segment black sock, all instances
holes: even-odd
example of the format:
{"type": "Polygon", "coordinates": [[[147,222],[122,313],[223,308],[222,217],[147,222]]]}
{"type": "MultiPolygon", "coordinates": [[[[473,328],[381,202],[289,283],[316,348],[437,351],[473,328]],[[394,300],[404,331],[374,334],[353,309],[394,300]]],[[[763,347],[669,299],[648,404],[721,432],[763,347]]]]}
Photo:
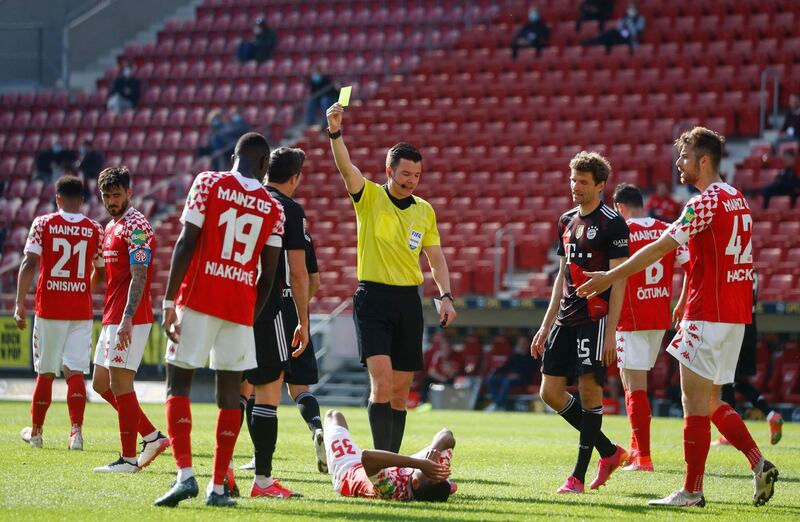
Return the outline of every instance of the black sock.
{"type": "Polygon", "coordinates": [[[251,439],[255,438],[252,430],[252,415],[255,399],[252,394],[247,400],[245,408],[245,417],[244,419],[248,429],[251,439]]]}
{"type": "Polygon", "coordinates": [[[251,432],[251,436],[255,452],[255,459],[256,463],[255,474],[270,477],[272,469],[272,461],[277,439],[278,429],[277,406],[266,404],[258,404],[253,407],[252,413],[251,432]]]}
{"type": "Polygon", "coordinates": [[[735,393],[733,384],[728,384],[722,385],[721,390],[721,400],[729,405],[733,408],[736,409],[735,393]]]}
{"type": "Polygon", "coordinates": [[[247,417],[247,405],[248,399],[244,395],[240,395],[240,413],[241,417],[240,424],[240,430],[242,426],[246,417],[247,417]]]}
{"type": "Polygon", "coordinates": [[[744,381],[740,382],[738,381],[733,384],[734,389],[746,397],[748,401],[750,401],[752,405],[760,410],[765,416],[769,414],[772,409],[759,392],[750,382],[744,381]]]}
{"type": "Polygon", "coordinates": [[[393,422],[392,409],[389,402],[381,403],[374,403],[370,401],[367,408],[369,421],[373,439],[374,449],[391,451],[393,427],[393,422]]]}
{"type": "Polygon", "coordinates": [[[407,412],[406,410],[400,410],[392,409],[393,424],[391,442],[391,451],[399,454],[404,434],[407,412]]]}
{"type": "Polygon", "coordinates": [[[297,395],[295,399],[299,412],[312,432],[317,429],[322,429],[319,404],[315,396],[309,392],[304,392],[297,395]]]}
{"type": "MultiPolygon", "coordinates": [[[[582,409],[580,399],[576,397],[572,396],[569,403],[557,414],[562,416],[570,425],[578,431],[582,431],[582,409]]],[[[606,458],[612,456],[616,451],[616,447],[605,435],[601,430],[596,438],[595,445],[601,457],[606,458]]]]}
{"type": "Polygon", "coordinates": [[[594,446],[602,424],[602,405],[595,408],[583,409],[582,412],[579,447],[577,460],[572,475],[584,484],[585,482],[585,476],[594,446]]]}

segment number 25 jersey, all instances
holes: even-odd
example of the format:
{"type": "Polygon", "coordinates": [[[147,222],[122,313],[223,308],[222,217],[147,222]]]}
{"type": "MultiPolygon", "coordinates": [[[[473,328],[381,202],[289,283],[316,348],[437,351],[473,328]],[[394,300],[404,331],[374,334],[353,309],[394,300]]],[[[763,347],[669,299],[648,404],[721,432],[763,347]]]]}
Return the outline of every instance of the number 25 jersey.
{"type": "Polygon", "coordinates": [[[752,321],[753,281],[753,263],[751,233],[753,220],[749,207],[743,195],[736,189],[726,183],[718,182],[711,185],[702,193],[692,198],[687,204],[681,217],[667,228],[667,233],[679,244],[688,243],[689,250],[688,287],[688,296],[684,319],[689,320],[728,323],[748,324],[752,321]]]}
{"type": "Polygon", "coordinates": [[[280,204],[271,197],[265,187],[256,179],[243,177],[239,172],[204,172],[197,176],[192,186],[181,217],[182,223],[190,223],[202,229],[194,254],[177,296],[176,304],[235,323],[252,326],[257,296],[258,258],[265,245],[281,247],[285,214],[280,204]]]}

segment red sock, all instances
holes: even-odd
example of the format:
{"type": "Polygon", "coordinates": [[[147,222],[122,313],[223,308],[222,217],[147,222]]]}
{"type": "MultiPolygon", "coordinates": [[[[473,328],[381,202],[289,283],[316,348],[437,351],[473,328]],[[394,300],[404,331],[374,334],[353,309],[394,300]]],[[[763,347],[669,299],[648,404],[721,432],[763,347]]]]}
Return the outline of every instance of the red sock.
{"type": "Polygon", "coordinates": [[[214,455],[214,466],[213,483],[216,485],[222,485],[224,481],[239,433],[241,424],[241,413],[239,409],[220,409],[216,427],[216,445],[214,455]]]}
{"type": "Polygon", "coordinates": [[[118,408],[118,420],[122,452],[122,456],[126,458],[136,458],[137,427],[139,422],[139,404],[135,392],[130,392],[116,396],[118,408]]]}
{"type": "Polygon", "coordinates": [[[86,390],[84,378],[82,374],[74,374],[66,380],[67,386],[67,403],[71,424],[81,427],[83,423],[86,403],[86,390]]]}
{"type": "Polygon", "coordinates": [[[46,414],[52,399],[52,392],[53,378],[46,377],[39,375],[36,380],[35,386],[31,403],[31,413],[33,434],[38,434],[44,423],[46,414]]]}
{"type": "Polygon", "coordinates": [[[710,421],[709,417],[699,416],[690,416],[685,418],[684,431],[683,429],[684,441],[684,451],[686,466],[686,473],[684,485],[684,489],[692,493],[701,492],[703,488],[703,481],[705,465],[710,447],[710,421]]]}
{"type": "Polygon", "coordinates": [[[169,396],[166,403],[166,411],[167,425],[172,451],[178,468],[192,467],[191,438],[192,420],[190,402],[188,396],[169,396]]]}
{"type": "Polygon", "coordinates": [[[101,397],[105,400],[116,410],[118,410],[117,402],[115,397],[113,393],[110,388],[101,394],[101,397]]]}
{"type": "Polygon", "coordinates": [[[637,390],[630,393],[630,406],[629,415],[632,431],[635,435],[636,443],[636,448],[642,457],[650,457],[650,433],[651,411],[648,397],[646,391],[642,390],[637,390]]]}
{"type": "Polygon", "coordinates": [[[139,413],[138,432],[143,438],[157,430],[156,429],[139,405],[139,413]]]}
{"type": "Polygon", "coordinates": [[[738,413],[729,404],[724,404],[715,411],[712,416],[712,420],[719,431],[735,448],[744,453],[749,462],[751,469],[755,468],[762,458],[761,452],[738,413]]]}
{"type": "Polygon", "coordinates": [[[633,408],[631,402],[631,395],[629,391],[625,391],[625,401],[626,411],[631,427],[630,450],[631,452],[638,451],[638,442],[637,442],[635,426],[633,419],[633,408]]]}

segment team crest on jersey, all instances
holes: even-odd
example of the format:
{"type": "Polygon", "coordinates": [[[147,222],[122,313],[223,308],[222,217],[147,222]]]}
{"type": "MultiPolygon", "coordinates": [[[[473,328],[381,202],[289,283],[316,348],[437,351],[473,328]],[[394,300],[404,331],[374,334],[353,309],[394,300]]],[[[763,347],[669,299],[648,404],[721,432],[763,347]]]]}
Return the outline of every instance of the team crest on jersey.
{"type": "Polygon", "coordinates": [[[590,226],[592,227],[589,227],[586,233],[587,237],[587,239],[591,240],[595,238],[599,229],[595,226],[590,226]]]}
{"type": "Polygon", "coordinates": [[[146,234],[143,230],[139,229],[135,229],[135,230],[131,232],[130,238],[132,243],[136,245],[140,245],[146,243],[146,234]]]}
{"type": "Polygon", "coordinates": [[[412,229],[409,238],[409,246],[410,250],[415,251],[419,246],[423,237],[423,233],[412,229]]]}
{"type": "Polygon", "coordinates": [[[576,239],[580,239],[583,235],[584,230],[585,226],[583,224],[579,224],[576,229],[575,234],[576,239]]]}
{"type": "Polygon", "coordinates": [[[696,215],[694,209],[690,207],[686,207],[685,211],[681,219],[681,224],[686,225],[688,224],[695,219],[696,215]]]}

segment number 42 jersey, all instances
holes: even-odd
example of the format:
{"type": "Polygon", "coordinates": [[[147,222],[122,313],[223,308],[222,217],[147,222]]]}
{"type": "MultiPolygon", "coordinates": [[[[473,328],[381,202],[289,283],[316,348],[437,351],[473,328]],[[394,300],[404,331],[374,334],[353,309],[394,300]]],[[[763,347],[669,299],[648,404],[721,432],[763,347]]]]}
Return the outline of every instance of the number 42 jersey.
{"type": "Polygon", "coordinates": [[[199,239],[187,273],[183,280],[175,303],[231,322],[252,326],[256,300],[259,256],[265,245],[281,248],[284,222],[284,211],[257,179],[243,177],[239,172],[203,172],[195,178],[180,220],[201,228],[199,239]]]}

